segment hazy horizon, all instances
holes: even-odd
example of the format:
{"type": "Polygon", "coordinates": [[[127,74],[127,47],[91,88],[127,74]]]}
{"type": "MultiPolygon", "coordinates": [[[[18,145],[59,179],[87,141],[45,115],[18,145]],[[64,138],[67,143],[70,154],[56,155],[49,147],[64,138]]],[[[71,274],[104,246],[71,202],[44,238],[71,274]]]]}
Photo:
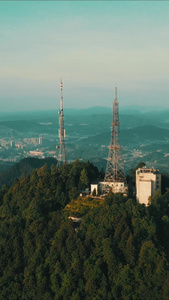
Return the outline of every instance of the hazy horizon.
{"type": "MultiPolygon", "coordinates": [[[[132,105],[125,105],[123,106],[119,106],[119,113],[127,111],[137,111],[141,113],[153,111],[155,112],[158,111],[164,111],[169,110],[169,107],[157,106],[159,105],[154,106],[150,106],[132,105]]],[[[32,113],[38,113],[43,112],[41,113],[53,112],[57,114],[58,110],[57,106],[56,108],[52,109],[32,109],[14,110],[9,110],[11,109],[6,110],[2,110],[1,109],[0,114],[11,114],[32,113]]],[[[102,109],[103,109],[103,112],[108,111],[111,113],[112,113],[112,105],[110,106],[104,106],[98,105],[100,106],[91,106],[83,108],[81,107],[68,107],[64,108],[64,112],[75,111],[94,111],[94,109],[96,109],[96,113],[102,109]]]]}
{"type": "Polygon", "coordinates": [[[168,84],[169,78],[169,58],[168,54],[169,42],[168,36],[169,24],[169,2],[152,1],[68,1],[0,1],[0,16],[1,22],[0,31],[1,41],[0,50],[1,54],[0,63],[1,67],[0,82],[0,111],[17,111],[54,110],[59,108],[60,94],[60,76],[63,80],[64,108],[86,108],[96,106],[111,107],[114,96],[114,87],[117,86],[117,95],[121,107],[136,105],[169,108],[169,88],[168,84]]]}

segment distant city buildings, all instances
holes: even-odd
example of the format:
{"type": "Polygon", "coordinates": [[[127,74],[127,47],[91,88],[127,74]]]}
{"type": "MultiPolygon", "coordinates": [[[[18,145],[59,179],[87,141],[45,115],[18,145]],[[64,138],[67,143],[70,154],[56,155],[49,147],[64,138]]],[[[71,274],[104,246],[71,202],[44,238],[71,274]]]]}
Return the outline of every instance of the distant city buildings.
{"type": "Polygon", "coordinates": [[[161,192],[161,174],[159,174],[159,171],[153,168],[148,169],[150,168],[143,167],[136,170],[136,197],[138,202],[142,204],[148,205],[149,203],[149,197],[151,197],[155,194],[157,190],[160,190],[161,192]]]}
{"type": "Polygon", "coordinates": [[[29,151],[29,155],[32,157],[43,158],[45,158],[44,153],[41,151],[29,151]]]}
{"type": "Polygon", "coordinates": [[[42,140],[43,142],[42,136],[40,136],[36,138],[24,138],[24,142],[28,144],[38,145],[42,145],[42,140]]]}
{"type": "Polygon", "coordinates": [[[15,142],[14,141],[10,141],[10,145],[12,149],[15,149],[15,142]]]}

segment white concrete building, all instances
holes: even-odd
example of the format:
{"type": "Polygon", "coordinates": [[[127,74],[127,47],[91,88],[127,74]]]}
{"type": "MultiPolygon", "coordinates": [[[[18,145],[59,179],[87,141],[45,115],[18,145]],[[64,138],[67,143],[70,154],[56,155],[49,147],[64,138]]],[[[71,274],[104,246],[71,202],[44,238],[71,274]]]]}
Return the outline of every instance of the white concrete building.
{"type": "Polygon", "coordinates": [[[126,195],[128,191],[128,187],[126,183],[124,182],[120,182],[114,181],[116,182],[100,182],[101,187],[104,191],[104,189],[107,190],[112,190],[112,191],[114,194],[119,193],[124,193],[122,194],[126,195]]]}
{"type": "Polygon", "coordinates": [[[91,184],[91,194],[93,194],[94,190],[96,191],[96,195],[98,195],[99,185],[98,183],[94,184],[91,184]]]}
{"type": "Polygon", "coordinates": [[[160,190],[161,192],[161,174],[159,174],[159,171],[153,168],[147,169],[149,168],[144,167],[136,170],[136,196],[137,200],[139,203],[143,203],[146,205],[148,205],[148,201],[149,197],[151,197],[155,194],[157,190],[160,190]]]}

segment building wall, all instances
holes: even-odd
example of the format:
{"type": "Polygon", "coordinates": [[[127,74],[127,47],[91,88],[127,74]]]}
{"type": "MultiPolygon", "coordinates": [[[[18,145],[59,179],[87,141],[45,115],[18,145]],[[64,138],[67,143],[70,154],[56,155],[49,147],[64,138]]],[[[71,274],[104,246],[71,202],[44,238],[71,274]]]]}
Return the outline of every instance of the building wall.
{"type": "Polygon", "coordinates": [[[143,204],[143,202],[146,206],[148,204],[148,200],[149,198],[152,194],[152,181],[150,180],[146,180],[148,181],[144,180],[145,181],[140,180],[139,181],[137,185],[137,199],[139,202],[139,203],[143,204]]]}
{"type": "Polygon", "coordinates": [[[98,193],[98,184],[91,184],[91,195],[93,192],[95,188],[96,191],[96,196],[98,193]]]}
{"type": "Polygon", "coordinates": [[[139,203],[143,203],[146,205],[148,205],[148,201],[149,197],[151,197],[155,194],[157,190],[160,190],[161,192],[161,174],[159,174],[158,170],[156,170],[152,168],[151,169],[145,168],[139,168],[136,172],[136,197],[139,203]]]}
{"type": "Polygon", "coordinates": [[[100,183],[102,187],[106,186],[106,188],[111,189],[113,193],[125,193],[123,194],[127,193],[128,189],[127,185],[123,182],[100,182],[100,183]]]}

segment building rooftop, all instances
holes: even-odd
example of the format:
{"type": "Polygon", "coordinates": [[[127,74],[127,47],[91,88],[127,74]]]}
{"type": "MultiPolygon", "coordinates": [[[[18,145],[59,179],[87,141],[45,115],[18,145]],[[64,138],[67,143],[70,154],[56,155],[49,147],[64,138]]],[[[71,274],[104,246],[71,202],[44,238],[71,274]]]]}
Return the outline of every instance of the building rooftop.
{"type": "Polygon", "coordinates": [[[150,168],[144,167],[142,168],[140,168],[136,170],[137,174],[144,173],[148,173],[159,174],[159,170],[152,168],[154,167],[150,168]]]}

